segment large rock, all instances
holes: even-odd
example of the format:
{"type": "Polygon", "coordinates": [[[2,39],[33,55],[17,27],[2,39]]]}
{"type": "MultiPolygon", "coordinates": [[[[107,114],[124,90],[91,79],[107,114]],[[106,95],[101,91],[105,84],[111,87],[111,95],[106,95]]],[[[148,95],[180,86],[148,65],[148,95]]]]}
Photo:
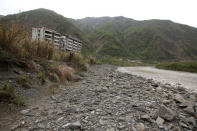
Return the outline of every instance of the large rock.
{"type": "Polygon", "coordinates": [[[179,94],[175,94],[174,96],[174,100],[179,103],[185,103],[185,99],[179,94]]]}
{"type": "Polygon", "coordinates": [[[196,122],[194,117],[188,117],[190,118],[186,118],[186,119],[188,123],[194,125],[192,126],[196,127],[196,122]]]}
{"type": "Polygon", "coordinates": [[[158,127],[162,127],[164,122],[166,121],[160,117],[159,116],[156,120],[156,122],[158,126],[158,127]]]}
{"type": "Polygon", "coordinates": [[[137,131],[145,131],[145,127],[143,123],[138,123],[136,126],[137,131]]]}
{"type": "Polygon", "coordinates": [[[187,108],[182,109],[187,113],[191,115],[195,115],[195,112],[192,104],[188,105],[190,106],[187,106],[187,108]]]}
{"type": "Polygon", "coordinates": [[[170,121],[171,121],[176,117],[176,113],[169,108],[164,105],[162,105],[159,110],[158,115],[164,119],[170,121]]]}

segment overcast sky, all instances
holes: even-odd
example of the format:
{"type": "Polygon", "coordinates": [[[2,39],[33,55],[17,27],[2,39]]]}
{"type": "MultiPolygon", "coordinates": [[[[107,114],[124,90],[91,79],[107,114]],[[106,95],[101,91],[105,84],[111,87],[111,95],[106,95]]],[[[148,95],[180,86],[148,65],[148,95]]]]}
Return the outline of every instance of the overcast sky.
{"type": "Polygon", "coordinates": [[[197,27],[197,0],[0,0],[0,14],[4,15],[16,13],[20,11],[25,11],[40,8],[45,8],[53,10],[58,13],[66,17],[78,19],[79,18],[89,17],[112,16],[123,16],[131,18],[138,20],[157,19],[168,19],[179,23],[186,24],[192,26],[197,27]]]}

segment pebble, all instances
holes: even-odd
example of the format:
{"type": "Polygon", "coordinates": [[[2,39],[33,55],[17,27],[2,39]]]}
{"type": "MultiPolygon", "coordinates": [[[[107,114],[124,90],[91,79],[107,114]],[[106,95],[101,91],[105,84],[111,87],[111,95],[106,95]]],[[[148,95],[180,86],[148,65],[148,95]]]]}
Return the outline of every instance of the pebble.
{"type": "Polygon", "coordinates": [[[81,123],[78,121],[77,121],[73,123],[68,123],[62,126],[62,128],[76,129],[81,129],[81,123]]]}
{"type": "Polygon", "coordinates": [[[20,113],[24,115],[30,112],[30,109],[28,109],[20,111],[20,113]]]}

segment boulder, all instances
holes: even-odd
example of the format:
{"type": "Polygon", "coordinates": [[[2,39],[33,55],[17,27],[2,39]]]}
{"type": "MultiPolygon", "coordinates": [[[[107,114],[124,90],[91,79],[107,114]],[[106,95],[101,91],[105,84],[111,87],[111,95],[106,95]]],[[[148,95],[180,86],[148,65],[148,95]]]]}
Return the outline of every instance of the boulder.
{"type": "Polygon", "coordinates": [[[186,118],[186,119],[188,123],[194,125],[192,126],[196,127],[196,122],[194,117],[188,117],[190,118],[186,118]]]}
{"type": "Polygon", "coordinates": [[[159,110],[158,113],[159,116],[164,119],[170,121],[174,120],[175,116],[176,118],[176,113],[169,108],[164,105],[162,105],[159,110]]]}
{"type": "Polygon", "coordinates": [[[156,120],[156,122],[158,126],[158,127],[162,127],[164,122],[166,121],[160,117],[159,116],[156,120]]]}
{"type": "Polygon", "coordinates": [[[145,131],[145,127],[143,123],[138,123],[136,126],[137,131],[145,131]]]}
{"type": "Polygon", "coordinates": [[[183,109],[185,112],[191,115],[195,115],[195,114],[194,110],[193,105],[189,105],[188,107],[183,109]]]}
{"type": "Polygon", "coordinates": [[[179,94],[175,94],[174,96],[174,100],[179,103],[185,103],[185,99],[183,98],[184,97],[179,94]]]}

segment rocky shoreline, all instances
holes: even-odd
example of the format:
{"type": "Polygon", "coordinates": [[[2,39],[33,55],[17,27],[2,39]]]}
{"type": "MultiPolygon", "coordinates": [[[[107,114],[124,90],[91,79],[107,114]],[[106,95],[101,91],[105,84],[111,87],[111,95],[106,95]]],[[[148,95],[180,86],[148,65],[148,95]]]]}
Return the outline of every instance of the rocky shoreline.
{"type": "Polygon", "coordinates": [[[34,105],[27,107],[27,109],[21,111],[21,119],[12,124],[11,129],[18,131],[24,130],[31,131],[37,130],[41,131],[50,130],[58,131],[71,130],[98,130],[116,131],[120,130],[129,131],[159,131],[157,130],[166,131],[188,131],[197,130],[197,126],[196,122],[197,118],[197,94],[193,93],[190,93],[181,87],[172,87],[169,85],[163,85],[159,83],[156,83],[152,80],[116,71],[116,67],[109,65],[97,65],[90,67],[89,71],[83,74],[83,80],[69,87],[60,86],[61,92],[50,97],[47,97],[41,100],[38,105],[34,105]]]}

